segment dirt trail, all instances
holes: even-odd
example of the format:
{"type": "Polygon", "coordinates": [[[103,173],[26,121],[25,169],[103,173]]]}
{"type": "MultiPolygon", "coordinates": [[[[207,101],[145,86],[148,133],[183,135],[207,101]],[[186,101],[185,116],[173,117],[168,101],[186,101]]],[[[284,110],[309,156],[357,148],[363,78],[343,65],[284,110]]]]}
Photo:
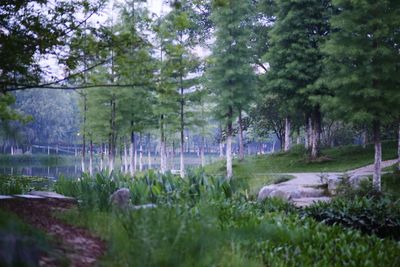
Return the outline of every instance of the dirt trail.
{"type": "MultiPolygon", "coordinates": [[[[88,230],[66,224],[53,216],[53,211],[61,211],[72,208],[76,205],[69,200],[64,200],[48,198],[40,199],[33,199],[14,198],[0,201],[0,208],[17,214],[25,222],[45,232],[51,236],[57,241],[56,250],[66,257],[69,261],[69,266],[78,267],[94,266],[96,262],[105,252],[105,243],[100,239],[92,235],[88,230]]],[[[54,259],[43,255],[40,261],[40,266],[58,266],[54,259]]]]}

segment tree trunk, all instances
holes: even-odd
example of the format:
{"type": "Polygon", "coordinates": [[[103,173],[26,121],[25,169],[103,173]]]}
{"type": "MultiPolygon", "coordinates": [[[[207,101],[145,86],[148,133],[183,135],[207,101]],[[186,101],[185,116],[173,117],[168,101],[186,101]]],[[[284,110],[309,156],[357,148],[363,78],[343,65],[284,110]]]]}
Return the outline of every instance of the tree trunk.
{"type": "Polygon", "coordinates": [[[166,172],[167,168],[166,163],[167,165],[166,158],[166,153],[165,149],[166,147],[165,143],[164,128],[164,117],[165,116],[161,115],[160,126],[160,171],[163,175],[166,172]]]}
{"type": "Polygon", "coordinates": [[[83,121],[83,125],[82,142],[82,155],[81,164],[82,172],[84,172],[86,171],[85,167],[86,141],[86,123],[87,103],[87,99],[85,94],[83,94],[84,108],[83,121]]]}
{"type": "Polygon", "coordinates": [[[128,173],[129,172],[128,167],[128,155],[127,146],[126,139],[124,136],[124,173],[128,173]]]}
{"type": "Polygon", "coordinates": [[[219,157],[222,158],[224,157],[223,144],[221,141],[219,144],[219,157]]]}
{"type": "Polygon", "coordinates": [[[242,113],[240,109],[239,114],[238,122],[239,130],[239,159],[240,161],[244,160],[244,147],[243,128],[242,113]]]}
{"type": "Polygon", "coordinates": [[[133,177],[135,175],[134,162],[134,153],[135,139],[135,135],[133,131],[131,131],[130,150],[129,156],[130,156],[129,162],[130,170],[130,175],[133,177]]]}
{"type": "Polygon", "coordinates": [[[319,157],[320,149],[320,143],[321,123],[321,114],[319,110],[319,108],[318,108],[314,111],[313,115],[312,120],[311,143],[311,159],[314,160],[319,157]]]}
{"type": "Polygon", "coordinates": [[[312,124],[310,116],[309,118],[308,116],[306,121],[305,128],[305,133],[306,131],[305,138],[305,147],[307,150],[310,149],[311,145],[311,140],[312,124]]]}
{"type": "Polygon", "coordinates": [[[399,121],[398,130],[398,170],[400,170],[400,123],[399,121]]]}
{"type": "Polygon", "coordinates": [[[287,116],[285,119],[285,132],[284,147],[284,151],[289,151],[290,149],[290,141],[291,129],[291,125],[290,120],[287,116]]]}
{"type": "Polygon", "coordinates": [[[101,145],[101,149],[100,164],[100,171],[102,172],[104,169],[104,143],[102,143],[101,145]]]}
{"type": "Polygon", "coordinates": [[[381,191],[381,167],[382,153],[381,149],[380,130],[380,122],[376,119],[373,123],[373,134],[374,138],[375,154],[374,168],[373,179],[373,188],[377,191],[381,191]]]}
{"type": "Polygon", "coordinates": [[[232,161],[232,118],[233,114],[232,107],[229,108],[228,119],[227,127],[226,140],[226,161],[227,179],[229,180],[233,177],[232,161]]]}
{"type": "Polygon", "coordinates": [[[362,133],[362,146],[365,150],[368,141],[367,140],[367,129],[364,129],[362,133]]]}
{"type": "Polygon", "coordinates": [[[90,146],[89,150],[90,148],[89,155],[89,175],[92,176],[93,176],[93,143],[91,139],[90,141],[90,146]]]}
{"type": "Polygon", "coordinates": [[[142,135],[140,132],[139,141],[139,170],[140,172],[143,171],[143,164],[142,160],[143,156],[143,150],[142,139],[142,135]]]}
{"type": "Polygon", "coordinates": [[[201,136],[201,145],[200,150],[201,166],[204,167],[205,165],[205,156],[204,154],[205,150],[204,146],[205,142],[204,138],[205,140],[204,136],[201,136]]]}

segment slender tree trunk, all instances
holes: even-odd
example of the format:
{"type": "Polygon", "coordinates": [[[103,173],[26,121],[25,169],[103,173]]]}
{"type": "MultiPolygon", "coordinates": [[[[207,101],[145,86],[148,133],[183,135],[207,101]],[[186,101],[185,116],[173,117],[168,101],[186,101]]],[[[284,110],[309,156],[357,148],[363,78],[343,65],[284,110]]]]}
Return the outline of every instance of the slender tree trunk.
{"type": "Polygon", "coordinates": [[[101,144],[101,148],[100,163],[100,171],[102,172],[104,169],[104,143],[101,144]]]}
{"type": "Polygon", "coordinates": [[[239,128],[239,159],[240,161],[244,160],[244,146],[243,129],[242,112],[243,111],[239,110],[239,116],[238,120],[239,128]]]}
{"type": "Polygon", "coordinates": [[[127,146],[126,139],[124,136],[124,172],[127,173],[129,172],[128,165],[128,153],[127,149],[128,151],[127,146]]]}
{"type": "Polygon", "coordinates": [[[135,175],[134,162],[134,153],[135,139],[135,135],[133,131],[131,131],[130,150],[129,156],[130,156],[129,164],[130,168],[130,175],[133,177],[135,175]]]}
{"type": "Polygon", "coordinates": [[[166,172],[167,168],[166,163],[167,165],[166,158],[166,153],[165,149],[166,147],[165,143],[164,128],[164,117],[165,116],[161,115],[160,126],[160,171],[163,175],[166,172]]]}
{"type": "Polygon", "coordinates": [[[84,108],[83,121],[83,125],[82,142],[82,155],[81,164],[82,172],[84,172],[86,171],[85,166],[86,148],[86,124],[87,102],[87,98],[85,94],[83,94],[84,108]]]}
{"type": "Polygon", "coordinates": [[[321,115],[319,109],[317,108],[313,115],[312,122],[311,141],[311,159],[313,160],[319,157],[320,149],[320,143],[321,123],[321,115]]]}
{"type": "Polygon", "coordinates": [[[362,146],[365,150],[368,141],[367,140],[367,129],[364,129],[362,133],[362,146]]]}
{"type": "Polygon", "coordinates": [[[373,122],[373,134],[374,138],[375,154],[374,168],[373,179],[373,186],[376,191],[381,191],[381,167],[382,153],[381,149],[380,128],[380,122],[377,120],[373,122]]]}
{"type": "Polygon", "coordinates": [[[204,145],[205,143],[204,136],[201,136],[201,145],[200,150],[201,166],[204,167],[205,165],[205,154],[204,156],[205,149],[204,145]]]}
{"type": "Polygon", "coordinates": [[[142,139],[142,135],[140,132],[139,139],[139,170],[140,172],[143,171],[143,164],[142,160],[143,156],[143,150],[142,139]]]}
{"type": "Polygon", "coordinates": [[[148,139],[147,137],[148,141],[147,145],[148,161],[148,169],[149,169],[153,168],[150,166],[152,165],[151,158],[151,141],[150,134],[148,134],[148,139]]]}
{"type": "Polygon", "coordinates": [[[399,121],[398,130],[398,170],[400,170],[400,123],[399,121]]]}
{"type": "Polygon", "coordinates": [[[89,155],[89,175],[92,176],[93,176],[93,142],[91,138],[90,140],[90,146],[89,150],[90,148],[89,155]]]}
{"type": "Polygon", "coordinates": [[[290,143],[291,127],[291,123],[289,117],[286,117],[285,120],[285,128],[284,151],[289,151],[290,149],[291,144],[290,143]]]}
{"type": "Polygon", "coordinates": [[[312,125],[311,118],[309,117],[307,117],[305,127],[305,147],[307,150],[310,149],[311,145],[311,139],[312,125]]]}
{"type": "Polygon", "coordinates": [[[233,114],[232,107],[229,108],[228,119],[227,127],[226,140],[226,146],[227,144],[226,151],[226,161],[227,179],[229,180],[233,177],[232,161],[232,118],[233,114]]]}
{"type": "Polygon", "coordinates": [[[220,142],[219,143],[219,157],[222,158],[224,157],[223,145],[222,141],[220,142]]]}

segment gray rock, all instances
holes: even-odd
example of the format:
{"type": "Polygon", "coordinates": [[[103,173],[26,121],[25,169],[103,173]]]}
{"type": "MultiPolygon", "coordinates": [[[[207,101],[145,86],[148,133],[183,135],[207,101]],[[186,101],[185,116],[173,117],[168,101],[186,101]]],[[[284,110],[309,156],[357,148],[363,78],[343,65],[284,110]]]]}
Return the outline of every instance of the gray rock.
{"type": "Polygon", "coordinates": [[[120,209],[126,209],[129,207],[130,203],[130,190],[127,188],[120,188],[113,193],[110,198],[110,201],[113,206],[120,209]]]}
{"type": "Polygon", "coordinates": [[[338,186],[341,182],[341,179],[338,177],[329,177],[327,182],[328,186],[328,191],[332,194],[334,195],[336,192],[336,190],[338,186]]]}
{"type": "Polygon", "coordinates": [[[269,197],[273,197],[278,198],[285,200],[290,200],[292,197],[292,191],[287,191],[279,189],[277,189],[273,191],[269,194],[269,197]]]}
{"type": "Polygon", "coordinates": [[[276,186],[268,185],[269,186],[265,186],[262,188],[261,189],[258,194],[258,198],[257,196],[258,201],[262,201],[268,197],[269,197],[270,193],[276,189],[276,186]]]}

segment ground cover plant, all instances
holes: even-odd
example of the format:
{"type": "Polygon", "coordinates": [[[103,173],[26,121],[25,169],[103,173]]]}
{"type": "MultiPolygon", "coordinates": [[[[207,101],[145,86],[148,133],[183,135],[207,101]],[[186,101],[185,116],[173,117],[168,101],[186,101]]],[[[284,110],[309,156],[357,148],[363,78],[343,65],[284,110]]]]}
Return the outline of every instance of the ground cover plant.
{"type": "Polygon", "coordinates": [[[336,225],[330,225],[319,222],[310,216],[302,216],[298,209],[288,203],[275,199],[269,199],[261,203],[254,200],[254,196],[247,194],[248,187],[242,182],[229,182],[208,176],[200,171],[188,175],[188,180],[168,174],[164,176],[150,173],[134,179],[119,175],[91,177],[87,176],[79,180],[61,180],[55,184],[55,191],[77,197],[81,204],[77,208],[58,215],[68,222],[90,229],[109,242],[109,249],[101,264],[117,266],[253,266],[394,266],[400,264],[400,243],[390,239],[381,239],[374,235],[336,225]],[[131,189],[131,197],[133,204],[156,203],[158,207],[151,209],[130,210],[123,212],[113,209],[106,201],[106,195],[123,186],[131,189]]]}
{"type": "Polygon", "coordinates": [[[5,195],[19,194],[23,194],[33,190],[45,190],[50,188],[52,182],[49,179],[40,177],[18,176],[8,175],[0,175],[0,194],[5,195]]]}

